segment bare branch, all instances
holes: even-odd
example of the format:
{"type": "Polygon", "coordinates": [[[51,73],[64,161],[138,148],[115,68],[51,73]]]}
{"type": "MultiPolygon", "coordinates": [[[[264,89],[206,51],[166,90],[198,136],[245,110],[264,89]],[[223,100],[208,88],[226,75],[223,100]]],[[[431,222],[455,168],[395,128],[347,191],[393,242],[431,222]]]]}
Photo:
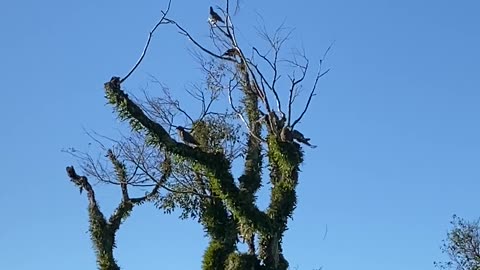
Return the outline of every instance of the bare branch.
{"type": "MultiPolygon", "coordinates": [[[[278,69],[277,65],[280,51],[283,45],[289,38],[294,29],[290,30],[283,38],[281,32],[285,29],[284,25],[284,21],[275,31],[274,36],[269,35],[265,27],[259,31],[261,37],[269,43],[270,47],[273,51],[273,60],[268,59],[267,55],[271,52],[270,51],[265,54],[261,54],[257,48],[253,47],[254,51],[259,56],[269,65],[273,72],[272,80],[270,84],[268,84],[270,90],[271,90],[275,97],[278,111],[283,113],[281,107],[281,103],[278,92],[275,87],[277,83],[281,76],[278,73],[278,69]]],[[[257,72],[261,73],[258,69],[257,67],[257,72]]]]}
{"type": "MultiPolygon", "coordinates": [[[[140,204],[147,200],[148,200],[152,198],[158,194],[159,190],[167,180],[168,178],[171,174],[171,168],[166,168],[168,169],[165,169],[162,176],[159,181],[158,180],[156,184],[154,187],[151,192],[146,195],[142,197],[134,198],[131,199],[131,202],[135,204],[140,204]]],[[[170,162],[168,159],[164,161],[164,165],[167,166],[171,166],[170,162]]]]}
{"type": "Polygon", "coordinates": [[[292,108],[294,93],[296,90],[298,85],[304,80],[307,73],[308,67],[309,64],[307,59],[307,61],[306,65],[302,68],[301,69],[302,74],[300,78],[299,79],[295,79],[295,74],[292,75],[294,76],[289,76],[290,82],[291,82],[291,86],[289,90],[289,94],[288,113],[288,124],[286,125],[290,126],[291,116],[292,112],[292,108]]]}
{"type": "MultiPolygon", "coordinates": [[[[311,90],[306,104],[303,111],[297,119],[293,123],[291,126],[292,130],[296,124],[301,120],[307,111],[309,107],[310,103],[312,99],[315,94],[315,92],[319,79],[328,73],[331,70],[329,69],[322,73],[322,65],[328,53],[331,49],[334,43],[333,41],[327,49],[324,54],[322,58],[319,62],[319,70],[317,73],[313,86],[311,90]]],[[[294,98],[292,98],[296,85],[302,81],[305,77],[308,68],[308,60],[303,54],[302,56],[307,62],[306,66],[299,66],[302,71],[302,75],[299,80],[295,80],[293,76],[291,79],[292,84],[290,89],[289,100],[289,111],[288,124],[290,127],[291,116],[291,112],[292,112],[291,108],[294,98]]],[[[298,65],[298,62],[289,62],[293,65],[298,65]]]]}
{"type": "Polygon", "coordinates": [[[181,34],[187,36],[189,39],[191,41],[199,48],[206,53],[216,58],[225,60],[230,61],[235,61],[230,58],[219,55],[218,55],[207,49],[199,43],[190,35],[188,31],[187,31],[176,22],[173,20],[169,19],[165,19],[166,22],[172,24],[173,24],[179,29],[181,34]]]}
{"type": "Polygon", "coordinates": [[[322,73],[318,72],[313,86],[308,99],[307,102],[307,103],[304,109],[300,115],[293,123],[291,126],[292,128],[293,129],[296,124],[300,121],[307,111],[309,107],[310,103],[312,99],[315,94],[315,92],[319,79],[325,75],[331,70],[329,69],[322,73]]]}
{"type": "Polygon", "coordinates": [[[140,64],[145,56],[147,51],[150,44],[151,39],[158,26],[162,24],[165,24],[164,20],[165,20],[168,13],[170,9],[171,4],[171,0],[169,0],[168,5],[166,11],[162,11],[163,16],[161,18],[149,33],[147,41],[145,46],[140,57],[134,66],[128,73],[125,77],[120,80],[120,83],[123,83],[135,70],[140,64]]]}

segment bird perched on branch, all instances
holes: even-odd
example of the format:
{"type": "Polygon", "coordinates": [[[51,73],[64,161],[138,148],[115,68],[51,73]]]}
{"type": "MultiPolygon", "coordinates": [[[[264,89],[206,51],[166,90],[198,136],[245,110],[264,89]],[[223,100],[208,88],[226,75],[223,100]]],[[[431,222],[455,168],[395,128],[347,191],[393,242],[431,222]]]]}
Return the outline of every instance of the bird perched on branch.
{"type": "Polygon", "coordinates": [[[292,134],[293,139],[294,139],[299,142],[309,146],[312,148],[316,148],[317,146],[309,144],[310,138],[306,138],[302,133],[296,130],[294,130],[293,129],[292,134]]]}
{"type": "Polygon", "coordinates": [[[292,142],[293,138],[292,132],[289,127],[283,127],[280,133],[280,137],[281,141],[286,142],[292,142]]]}
{"type": "Polygon", "coordinates": [[[210,20],[212,24],[216,24],[218,20],[219,23],[220,22],[225,23],[221,17],[215,12],[211,6],[210,7],[210,20]]]}
{"type": "Polygon", "coordinates": [[[185,131],[184,127],[180,126],[179,125],[176,129],[179,136],[182,141],[187,145],[194,148],[199,146],[199,144],[197,140],[189,133],[186,131],[185,131]]]}
{"type": "Polygon", "coordinates": [[[280,111],[281,117],[278,121],[277,125],[279,128],[283,128],[284,127],[287,120],[286,117],[285,113],[284,113],[280,111]]]}
{"type": "Polygon", "coordinates": [[[272,130],[279,131],[284,127],[287,119],[286,118],[285,114],[282,112],[280,112],[281,117],[280,119],[276,113],[272,111],[267,114],[259,110],[259,113],[261,117],[256,121],[266,123],[272,130]]]}
{"type": "Polygon", "coordinates": [[[228,49],[222,56],[227,56],[236,57],[234,56],[238,55],[238,50],[235,48],[230,48],[232,49],[228,49]]]}

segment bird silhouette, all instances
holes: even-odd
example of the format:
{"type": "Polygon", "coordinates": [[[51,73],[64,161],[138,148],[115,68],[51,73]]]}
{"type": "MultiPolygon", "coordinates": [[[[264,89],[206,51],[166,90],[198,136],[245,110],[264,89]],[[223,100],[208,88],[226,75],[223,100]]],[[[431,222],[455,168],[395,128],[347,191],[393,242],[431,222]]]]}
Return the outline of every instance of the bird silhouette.
{"type": "Polygon", "coordinates": [[[211,6],[210,7],[210,19],[212,20],[212,24],[216,24],[217,21],[224,23],[225,23],[221,17],[215,12],[211,6]]]}
{"type": "Polygon", "coordinates": [[[176,129],[179,136],[182,141],[187,145],[194,148],[199,146],[199,144],[197,140],[189,133],[186,131],[185,131],[184,127],[180,126],[179,125],[176,129]]]}
{"type": "Polygon", "coordinates": [[[293,136],[291,131],[289,127],[283,127],[280,133],[280,137],[281,141],[286,142],[291,142],[293,140],[293,136]]]}
{"type": "Polygon", "coordinates": [[[277,125],[279,129],[280,128],[283,128],[285,126],[286,120],[287,122],[286,115],[282,112],[280,110],[281,117],[278,121],[277,125]]]}
{"type": "Polygon", "coordinates": [[[297,141],[311,147],[311,148],[315,148],[318,146],[310,144],[310,138],[306,138],[302,133],[296,130],[293,130],[292,133],[292,137],[297,141]]]}
{"type": "Polygon", "coordinates": [[[237,55],[238,53],[237,49],[235,48],[230,48],[232,49],[228,49],[222,56],[229,56],[233,57],[237,55]]]}
{"type": "Polygon", "coordinates": [[[282,111],[280,120],[278,116],[274,111],[272,111],[267,114],[266,114],[260,110],[259,111],[260,117],[257,121],[257,122],[264,123],[274,132],[277,134],[281,131],[284,126],[285,126],[286,120],[285,114],[282,111]]]}

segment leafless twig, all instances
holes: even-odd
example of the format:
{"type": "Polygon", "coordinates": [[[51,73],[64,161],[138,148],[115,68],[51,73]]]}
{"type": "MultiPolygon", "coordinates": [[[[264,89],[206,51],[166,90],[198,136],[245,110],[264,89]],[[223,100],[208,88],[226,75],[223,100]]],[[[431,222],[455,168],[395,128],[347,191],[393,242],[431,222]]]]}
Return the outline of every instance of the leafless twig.
{"type": "MultiPolygon", "coordinates": [[[[331,70],[327,68],[327,70],[323,72],[321,71],[322,65],[323,62],[326,57],[326,56],[332,47],[334,43],[332,41],[332,44],[328,47],[319,63],[319,70],[316,76],[315,81],[309,95],[309,97],[303,111],[302,112],[299,117],[295,120],[291,126],[292,130],[296,124],[301,120],[307,111],[311,102],[312,99],[315,94],[315,92],[319,79],[325,75],[331,70]]],[[[289,116],[289,120],[290,122],[290,118],[289,116]]]]}
{"type": "Polygon", "coordinates": [[[159,26],[160,25],[165,23],[164,21],[170,9],[171,4],[171,0],[169,0],[168,5],[166,11],[162,11],[163,16],[161,18],[149,33],[147,41],[145,46],[140,57],[134,66],[128,73],[125,77],[120,80],[120,83],[123,83],[135,70],[140,64],[145,56],[151,41],[151,39],[154,33],[159,26]]]}

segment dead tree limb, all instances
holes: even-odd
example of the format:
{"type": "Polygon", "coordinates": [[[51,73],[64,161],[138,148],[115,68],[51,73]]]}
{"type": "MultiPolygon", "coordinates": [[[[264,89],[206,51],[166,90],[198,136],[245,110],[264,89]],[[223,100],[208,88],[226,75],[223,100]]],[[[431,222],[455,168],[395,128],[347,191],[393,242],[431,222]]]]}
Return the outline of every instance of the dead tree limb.
{"type": "Polygon", "coordinates": [[[165,18],[167,15],[170,9],[171,4],[171,0],[169,0],[168,5],[166,11],[162,11],[163,16],[161,18],[149,33],[147,41],[139,59],[138,60],[131,70],[129,71],[125,77],[120,80],[120,83],[124,82],[136,69],[140,64],[143,60],[149,47],[152,37],[154,33],[159,26],[160,25],[165,23],[165,18]]]}

